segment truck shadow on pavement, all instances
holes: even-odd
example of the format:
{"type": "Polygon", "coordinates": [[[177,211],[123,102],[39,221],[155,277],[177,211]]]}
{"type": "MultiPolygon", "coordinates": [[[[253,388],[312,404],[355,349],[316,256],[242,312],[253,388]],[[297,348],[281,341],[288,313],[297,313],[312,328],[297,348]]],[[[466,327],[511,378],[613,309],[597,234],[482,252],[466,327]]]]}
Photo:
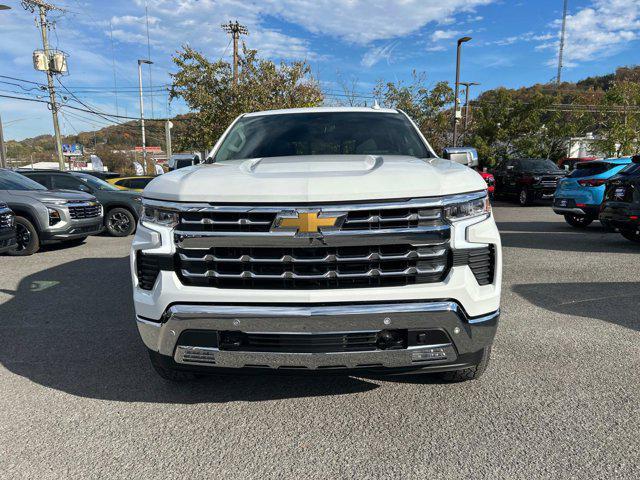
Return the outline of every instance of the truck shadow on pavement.
{"type": "Polygon", "coordinates": [[[24,278],[15,291],[1,290],[12,298],[0,305],[0,328],[3,338],[0,344],[0,364],[10,371],[44,386],[82,397],[131,402],[177,403],[182,404],[272,400],[276,399],[348,394],[368,391],[379,387],[376,383],[348,376],[254,375],[215,376],[186,384],[172,384],[163,380],[153,371],[135,325],[128,260],[124,258],[81,259],[39,272],[24,278]]]}
{"type": "Polygon", "coordinates": [[[639,246],[627,240],[618,233],[614,232],[608,232],[597,223],[583,230],[576,229],[562,222],[535,221],[523,222],[503,222],[497,221],[497,225],[501,236],[503,247],[535,249],[543,250],[575,252],[626,253],[636,253],[640,252],[639,246]]]}
{"type": "Polygon", "coordinates": [[[640,298],[640,282],[617,282],[605,283],[595,282],[593,283],[546,283],[513,285],[512,290],[533,304],[537,306],[553,312],[574,316],[601,320],[635,330],[640,332],[640,318],[638,314],[638,298],[640,298]]]}

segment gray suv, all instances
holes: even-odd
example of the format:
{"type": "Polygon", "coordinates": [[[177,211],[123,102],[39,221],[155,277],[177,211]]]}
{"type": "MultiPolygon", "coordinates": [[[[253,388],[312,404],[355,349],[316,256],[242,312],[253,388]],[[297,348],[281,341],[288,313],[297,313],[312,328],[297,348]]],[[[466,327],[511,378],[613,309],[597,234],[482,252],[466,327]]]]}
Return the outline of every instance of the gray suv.
{"type": "Polygon", "coordinates": [[[17,248],[7,253],[11,255],[30,255],[38,251],[41,244],[62,241],[81,243],[87,236],[100,233],[103,228],[103,208],[93,195],[81,192],[51,191],[34,181],[10,170],[0,168],[0,202],[6,203],[15,214],[15,223],[17,238],[17,248]]]}

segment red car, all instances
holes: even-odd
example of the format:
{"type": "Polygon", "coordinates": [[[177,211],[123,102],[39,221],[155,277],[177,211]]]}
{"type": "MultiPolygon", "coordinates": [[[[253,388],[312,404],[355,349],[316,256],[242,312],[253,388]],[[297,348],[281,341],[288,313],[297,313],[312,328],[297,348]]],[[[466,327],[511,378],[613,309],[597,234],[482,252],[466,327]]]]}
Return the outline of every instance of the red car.
{"type": "Polygon", "coordinates": [[[495,181],[494,176],[490,173],[481,171],[480,174],[487,184],[488,188],[488,192],[491,199],[494,195],[495,187],[495,181]]]}

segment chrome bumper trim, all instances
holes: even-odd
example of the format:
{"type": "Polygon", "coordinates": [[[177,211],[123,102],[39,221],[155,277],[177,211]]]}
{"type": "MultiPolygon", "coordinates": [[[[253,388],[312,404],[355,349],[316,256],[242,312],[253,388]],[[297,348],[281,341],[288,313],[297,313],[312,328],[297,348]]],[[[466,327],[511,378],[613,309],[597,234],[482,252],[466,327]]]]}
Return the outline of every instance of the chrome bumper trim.
{"type": "Polygon", "coordinates": [[[177,363],[202,366],[213,366],[221,368],[246,368],[297,369],[301,370],[375,368],[379,367],[394,368],[429,365],[455,361],[457,357],[455,349],[452,344],[422,346],[401,350],[384,350],[363,352],[311,353],[283,353],[226,351],[215,348],[210,348],[186,346],[178,346],[174,358],[177,363]]]}
{"type": "Polygon", "coordinates": [[[554,212],[563,214],[566,213],[571,213],[579,215],[586,215],[586,212],[580,208],[573,208],[557,207],[553,207],[554,212]]]}
{"type": "MultiPolygon", "coordinates": [[[[167,356],[175,356],[181,333],[186,330],[234,330],[246,332],[279,333],[298,334],[373,331],[388,329],[414,329],[437,328],[447,331],[454,343],[457,354],[477,351],[490,344],[494,337],[500,310],[484,316],[469,318],[457,303],[444,301],[382,304],[317,305],[299,306],[174,305],[168,309],[162,320],[157,322],[137,317],[138,328],[145,345],[150,349],[167,356]]],[[[408,360],[407,351],[399,351],[388,350],[366,353],[393,357],[388,364],[408,360]]],[[[223,351],[226,363],[240,363],[237,357],[248,353],[223,351]]],[[[344,360],[336,361],[335,365],[374,363],[386,363],[378,358],[374,361],[344,360]]],[[[278,365],[287,366],[276,361],[259,361],[254,358],[242,361],[246,364],[278,365]]],[[[300,354],[297,360],[288,366],[305,366],[299,362],[313,354],[300,354]]],[[[324,366],[326,358],[319,363],[311,360],[311,365],[324,366]]],[[[341,353],[342,357],[353,354],[359,356],[362,352],[341,353]]],[[[447,359],[453,358],[447,353],[447,359]]]]}

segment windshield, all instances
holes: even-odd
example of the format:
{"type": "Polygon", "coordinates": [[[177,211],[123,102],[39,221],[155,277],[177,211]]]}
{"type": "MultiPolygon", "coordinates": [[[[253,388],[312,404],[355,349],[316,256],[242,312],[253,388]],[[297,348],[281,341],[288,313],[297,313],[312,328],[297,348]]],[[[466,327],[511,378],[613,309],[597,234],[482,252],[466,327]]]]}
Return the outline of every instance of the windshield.
{"type": "Polygon", "coordinates": [[[571,172],[568,176],[568,178],[581,178],[599,175],[604,173],[610,170],[616,166],[616,164],[602,162],[592,163],[591,162],[587,163],[577,164],[576,169],[571,172]]]}
{"type": "Polygon", "coordinates": [[[527,171],[536,172],[543,172],[558,171],[559,169],[553,161],[546,159],[526,159],[522,161],[522,166],[523,170],[527,171]]]}
{"type": "Polygon", "coordinates": [[[47,190],[47,188],[33,180],[30,179],[18,173],[7,170],[0,170],[0,190],[47,190]]]}
{"type": "Polygon", "coordinates": [[[432,157],[430,153],[420,138],[412,124],[404,115],[395,113],[363,112],[326,112],[321,113],[291,114],[279,114],[245,117],[239,120],[226,137],[216,155],[215,160],[219,162],[243,159],[303,155],[404,155],[422,158],[432,157]]]}
{"type": "Polygon", "coordinates": [[[72,173],[72,174],[92,187],[101,190],[118,191],[119,189],[103,180],[88,174],[72,173]]]}

